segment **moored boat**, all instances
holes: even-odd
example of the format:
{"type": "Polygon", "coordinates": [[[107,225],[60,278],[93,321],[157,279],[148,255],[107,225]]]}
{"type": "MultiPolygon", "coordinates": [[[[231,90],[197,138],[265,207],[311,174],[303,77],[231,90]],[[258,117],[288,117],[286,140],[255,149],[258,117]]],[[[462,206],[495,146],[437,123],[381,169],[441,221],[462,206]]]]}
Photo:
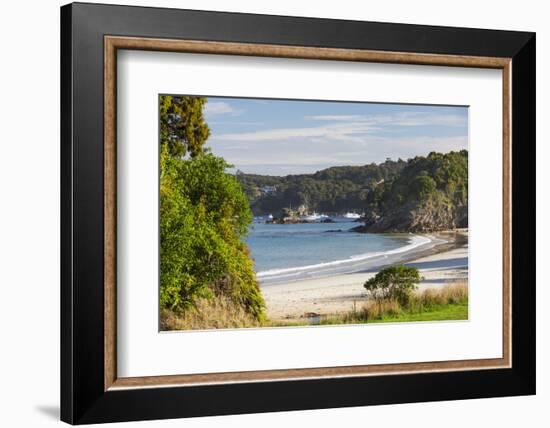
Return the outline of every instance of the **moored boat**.
{"type": "Polygon", "coordinates": [[[355,213],[351,212],[348,212],[344,214],[343,217],[347,219],[359,219],[361,217],[360,214],[355,213]]]}

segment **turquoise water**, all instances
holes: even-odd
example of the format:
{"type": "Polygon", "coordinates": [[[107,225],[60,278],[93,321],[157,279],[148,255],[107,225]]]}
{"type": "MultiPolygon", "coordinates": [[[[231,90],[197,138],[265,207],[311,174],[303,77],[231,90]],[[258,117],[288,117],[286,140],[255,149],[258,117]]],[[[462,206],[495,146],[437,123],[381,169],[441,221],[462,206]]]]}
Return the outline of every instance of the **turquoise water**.
{"type": "Polygon", "coordinates": [[[429,238],[412,235],[363,234],[349,231],[359,223],[349,221],[343,221],[334,223],[276,224],[255,223],[251,229],[247,241],[255,262],[255,270],[262,285],[315,277],[362,271],[397,261],[411,252],[427,246],[433,241],[429,238]]]}

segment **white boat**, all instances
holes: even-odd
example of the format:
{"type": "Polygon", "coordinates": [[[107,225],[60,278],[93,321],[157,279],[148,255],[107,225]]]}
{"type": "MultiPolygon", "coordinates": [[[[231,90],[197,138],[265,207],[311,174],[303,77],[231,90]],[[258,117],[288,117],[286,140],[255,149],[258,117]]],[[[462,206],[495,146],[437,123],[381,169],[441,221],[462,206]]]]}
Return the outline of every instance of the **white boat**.
{"type": "Polygon", "coordinates": [[[318,214],[315,212],[313,212],[313,213],[309,215],[305,215],[300,217],[301,220],[311,222],[319,221],[328,217],[327,215],[322,214],[318,214]]]}
{"type": "Polygon", "coordinates": [[[346,212],[343,217],[349,219],[359,219],[361,217],[360,214],[350,212],[346,212]]]}
{"type": "Polygon", "coordinates": [[[255,216],[253,219],[254,223],[268,223],[273,221],[273,215],[269,214],[270,215],[259,216],[255,216]]]}

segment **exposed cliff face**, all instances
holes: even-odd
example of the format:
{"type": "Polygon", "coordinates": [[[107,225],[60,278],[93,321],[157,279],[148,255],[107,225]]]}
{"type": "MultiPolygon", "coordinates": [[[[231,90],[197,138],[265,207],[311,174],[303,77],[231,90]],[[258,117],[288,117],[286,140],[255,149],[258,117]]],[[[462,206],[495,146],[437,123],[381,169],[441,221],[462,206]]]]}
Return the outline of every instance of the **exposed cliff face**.
{"type": "Polygon", "coordinates": [[[468,227],[468,211],[467,206],[462,206],[456,207],[451,204],[443,202],[428,201],[420,204],[408,204],[387,213],[381,217],[374,215],[369,216],[365,221],[365,224],[352,229],[357,232],[372,233],[407,232],[418,233],[422,233],[468,227]]]}

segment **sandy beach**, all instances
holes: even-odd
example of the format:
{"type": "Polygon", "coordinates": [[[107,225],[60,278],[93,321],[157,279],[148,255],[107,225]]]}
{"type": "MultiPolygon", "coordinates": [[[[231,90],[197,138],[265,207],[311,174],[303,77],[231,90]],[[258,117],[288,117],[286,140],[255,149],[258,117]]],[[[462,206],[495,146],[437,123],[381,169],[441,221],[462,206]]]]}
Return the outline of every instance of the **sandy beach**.
{"type": "MultiPolygon", "coordinates": [[[[354,305],[358,307],[369,298],[363,286],[364,282],[375,275],[376,271],[363,272],[337,275],[328,277],[295,281],[286,283],[263,286],[261,290],[267,305],[267,313],[270,320],[277,321],[283,321],[302,320],[309,315],[326,315],[349,311],[353,309],[354,305]]],[[[468,244],[458,245],[452,239],[447,244],[439,246],[432,250],[433,254],[424,255],[403,264],[418,268],[423,279],[419,286],[419,290],[443,286],[461,280],[468,280],[468,244]]],[[[448,240],[450,235],[445,235],[448,240]]]]}

